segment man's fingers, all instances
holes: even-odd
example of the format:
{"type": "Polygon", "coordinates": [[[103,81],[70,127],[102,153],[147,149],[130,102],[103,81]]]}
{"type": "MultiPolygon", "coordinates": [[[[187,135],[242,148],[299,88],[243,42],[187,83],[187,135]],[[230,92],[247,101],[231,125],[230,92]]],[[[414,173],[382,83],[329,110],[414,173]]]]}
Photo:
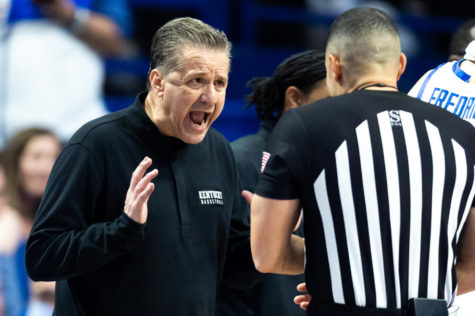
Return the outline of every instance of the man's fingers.
{"type": "MultiPolygon", "coordinates": [[[[309,304],[312,298],[310,294],[303,294],[301,295],[295,296],[294,301],[295,304],[299,305],[301,309],[306,310],[307,310],[309,304]]],[[[308,292],[305,281],[304,283],[297,284],[297,291],[303,293],[308,292]]]]}
{"type": "Polygon", "coordinates": [[[146,174],[139,182],[136,186],[134,191],[135,195],[140,193],[151,181],[154,178],[158,175],[158,171],[159,170],[155,169],[146,174]]]}
{"type": "Polygon", "coordinates": [[[302,292],[306,292],[308,291],[306,285],[305,281],[304,283],[301,283],[297,285],[297,291],[302,292]]]}
{"type": "Polygon", "coordinates": [[[146,174],[146,170],[151,166],[152,162],[151,158],[145,157],[143,161],[136,168],[132,175],[130,185],[126,197],[124,212],[133,220],[139,223],[144,223],[146,222],[148,210],[147,205],[148,200],[155,187],[151,181],[158,175],[158,170],[154,169],[146,174]]]}
{"type": "Polygon", "coordinates": [[[294,303],[300,306],[301,309],[306,310],[311,300],[311,296],[308,294],[304,294],[306,295],[299,295],[294,298],[294,303]]]}
{"type": "Polygon", "coordinates": [[[138,205],[143,206],[148,200],[151,194],[154,190],[154,184],[152,183],[148,183],[144,190],[139,194],[136,201],[138,205]]]}
{"type": "Polygon", "coordinates": [[[129,208],[124,209],[124,212],[133,220],[137,222],[142,224],[146,222],[147,217],[148,213],[147,204],[149,198],[154,189],[154,183],[148,183],[144,190],[139,194],[137,195],[129,208]]]}
{"type": "Polygon", "coordinates": [[[311,300],[311,296],[308,294],[303,294],[305,295],[301,295],[295,296],[294,301],[294,303],[299,305],[303,302],[309,302],[311,300]]]}
{"type": "Polygon", "coordinates": [[[130,188],[133,192],[134,191],[136,186],[143,177],[147,169],[151,166],[152,162],[152,161],[149,157],[145,157],[142,161],[137,167],[134,171],[131,178],[130,188]]]}
{"type": "Polygon", "coordinates": [[[300,304],[300,308],[303,310],[307,310],[308,306],[309,306],[309,302],[303,302],[300,304]]]}

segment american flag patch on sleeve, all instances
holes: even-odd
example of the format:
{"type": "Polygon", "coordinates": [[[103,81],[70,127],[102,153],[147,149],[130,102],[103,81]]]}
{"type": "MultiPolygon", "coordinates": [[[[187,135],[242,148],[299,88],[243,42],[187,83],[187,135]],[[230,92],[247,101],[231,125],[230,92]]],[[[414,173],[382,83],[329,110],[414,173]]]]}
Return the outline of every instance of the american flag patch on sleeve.
{"type": "Polygon", "coordinates": [[[261,169],[260,168],[261,173],[263,172],[267,162],[271,155],[271,154],[267,152],[263,152],[262,156],[261,169]]]}

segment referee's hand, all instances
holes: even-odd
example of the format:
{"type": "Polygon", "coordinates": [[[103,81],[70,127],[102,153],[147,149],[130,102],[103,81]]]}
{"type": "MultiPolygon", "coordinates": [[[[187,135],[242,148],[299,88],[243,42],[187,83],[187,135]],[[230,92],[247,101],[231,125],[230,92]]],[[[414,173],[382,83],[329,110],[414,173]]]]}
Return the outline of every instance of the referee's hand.
{"type": "Polygon", "coordinates": [[[299,305],[301,309],[306,310],[307,310],[309,304],[312,298],[310,294],[306,293],[308,291],[307,290],[306,284],[305,282],[300,284],[297,287],[297,291],[302,292],[300,293],[305,293],[297,296],[295,296],[294,301],[295,304],[299,305]]]}
{"type": "Polygon", "coordinates": [[[145,157],[143,161],[139,164],[133,173],[131,179],[125,202],[124,211],[129,218],[143,225],[146,222],[148,211],[147,203],[150,196],[154,189],[154,184],[150,181],[158,175],[158,170],[154,169],[145,175],[146,170],[151,166],[152,162],[151,158],[145,157]]]}

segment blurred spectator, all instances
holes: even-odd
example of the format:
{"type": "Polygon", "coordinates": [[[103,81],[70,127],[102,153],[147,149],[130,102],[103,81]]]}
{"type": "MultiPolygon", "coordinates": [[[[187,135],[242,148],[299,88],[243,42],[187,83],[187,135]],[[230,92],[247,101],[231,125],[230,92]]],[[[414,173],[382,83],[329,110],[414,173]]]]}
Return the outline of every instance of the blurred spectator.
{"type": "MultiPolygon", "coordinates": [[[[6,183],[4,167],[3,166],[3,155],[1,151],[0,153],[0,211],[3,207],[5,202],[4,195],[6,183]]],[[[0,316],[4,316],[4,308],[3,299],[1,293],[3,292],[2,288],[1,276],[1,272],[0,274],[0,316]]]]}
{"type": "MultiPolygon", "coordinates": [[[[398,21],[400,13],[399,8],[389,1],[361,0],[306,0],[308,9],[312,12],[335,17],[347,10],[357,7],[368,7],[380,9],[392,17],[396,21],[398,28],[401,41],[402,49],[406,56],[410,58],[418,53],[419,47],[418,41],[412,30],[398,21]]],[[[308,29],[308,39],[309,45],[313,48],[324,50],[328,31],[328,25],[327,24],[313,26],[308,29]]],[[[418,12],[423,9],[417,8],[418,12]]]]}
{"type": "MultiPolygon", "coordinates": [[[[5,193],[6,201],[0,209],[0,277],[1,289],[0,296],[3,302],[4,316],[17,316],[25,309],[30,296],[30,282],[27,276],[24,262],[25,252],[25,243],[30,231],[35,213],[45,189],[47,180],[55,160],[61,149],[60,141],[51,131],[39,128],[30,128],[18,132],[11,140],[5,149],[4,156],[4,162],[7,180],[5,193]]],[[[32,297],[36,299],[45,293],[41,286],[35,286],[32,297]]]]}
{"type": "MultiPolygon", "coordinates": [[[[5,192],[6,182],[6,178],[3,160],[3,154],[0,150],[0,209],[2,209],[5,203],[5,192]]],[[[1,288],[1,284],[0,286],[1,288]]]]}
{"type": "Polygon", "coordinates": [[[465,49],[471,41],[475,40],[475,18],[466,21],[460,25],[457,29],[452,35],[450,40],[449,49],[449,54],[448,61],[452,61],[462,59],[465,53],[465,49]]]}
{"type": "Polygon", "coordinates": [[[119,56],[126,53],[128,46],[125,38],[130,33],[131,17],[126,0],[8,0],[0,9],[0,57],[0,71],[1,75],[0,88],[0,149],[12,134],[22,128],[35,125],[50,129],[64,141],[68,140],[72,133],[87,121],[107,113],[102,97],[104,74],[104,66],[100,56],[119,56]]]}
{"type": "Polygon", "coordinates": [[[359,5],[361,1],[359,0],[306,0],[308,8],[313,12],[317,12],[336,16],[349,9],[355,7],[359,5]]]}
{"type": "Polygon", "coordinates": [[[32,282],[31,293],[31,297],[28,304],[27,308],[20,316],[49,316],[53,314],[54,304],[55,282],[32,282]]]}
{"type": "MultiPolygon", "coordinates": [[[[2,315],[3,316],[4,314],[3,301],[3,299],[0,294],[0,315],[2,315]]],[[[2,290],[2,285],[0,282],[0,293],[2,290]]]]}

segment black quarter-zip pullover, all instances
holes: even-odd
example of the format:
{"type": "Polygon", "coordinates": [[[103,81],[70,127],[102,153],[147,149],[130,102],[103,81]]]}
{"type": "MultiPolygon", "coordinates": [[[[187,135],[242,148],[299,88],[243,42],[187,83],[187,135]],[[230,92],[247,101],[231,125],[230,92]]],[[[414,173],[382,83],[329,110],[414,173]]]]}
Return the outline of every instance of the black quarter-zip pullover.
{"type": "Polygon", "coordinates": [[[241,187],[232,152],[225,138],[211,128],[202,142],[194,145],[186,144],[175,138],[162,135],[144,111],[143,102],[147,93],[141,93],[131,107],[108,115],[86,124],[72,138],[58,158],[52,172],[27,244],[26,261],[28,271],[33,280],[57,280],[55,315],[214,315],[217,288],[223,276],[238,286],[261,276],[254,270],[250,254],[248,212],[246,202],[240,196],[241,187]],[[146,155],[154,161],[151,167],[159,169],[159,175],[153,181],[155,189],[148,202],[148,216],[146,224],[141,225],[128,218],[123,211],[125,198],[133,171],[146,155]]]}

